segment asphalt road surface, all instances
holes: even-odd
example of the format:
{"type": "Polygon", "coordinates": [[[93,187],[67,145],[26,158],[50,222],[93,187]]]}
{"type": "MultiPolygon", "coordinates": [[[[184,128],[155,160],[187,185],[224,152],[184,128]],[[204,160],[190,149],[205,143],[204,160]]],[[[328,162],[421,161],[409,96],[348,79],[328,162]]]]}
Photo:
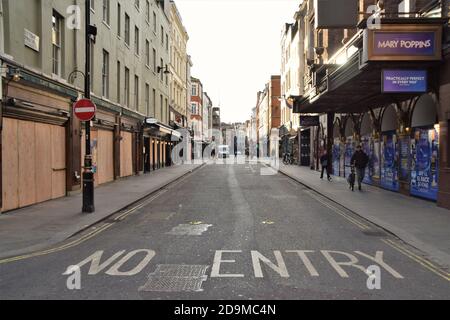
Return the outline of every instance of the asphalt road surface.
{"type": "Polygon", "coordinates": [[[450,285],[448,273],[422,254],[384,231],[299,184],[280,174],[267,175],[267,168],[257,164],[248,163],[237,165],[207,165],[145,200],[142,204],[120,213],[53,248],[29,255],[0,261],[0,299],[178,299],[195,300],[230,299],[246,300],[313,299],[450,299],[450,285]]]}

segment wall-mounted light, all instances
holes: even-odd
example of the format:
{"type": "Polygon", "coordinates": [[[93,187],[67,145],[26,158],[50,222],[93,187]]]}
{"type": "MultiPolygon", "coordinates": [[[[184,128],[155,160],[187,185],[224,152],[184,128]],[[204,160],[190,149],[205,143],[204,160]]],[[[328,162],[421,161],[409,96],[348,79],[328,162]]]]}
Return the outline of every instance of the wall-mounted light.
{"type": "Polygon", "coordinates": [[[157,71],[158,75],[164,68],[164,74],[169,75],[167,74],[171,74],[172,73],[168,70],[168,66],[167,65],[164,67],[158,66],[157,71]]]}

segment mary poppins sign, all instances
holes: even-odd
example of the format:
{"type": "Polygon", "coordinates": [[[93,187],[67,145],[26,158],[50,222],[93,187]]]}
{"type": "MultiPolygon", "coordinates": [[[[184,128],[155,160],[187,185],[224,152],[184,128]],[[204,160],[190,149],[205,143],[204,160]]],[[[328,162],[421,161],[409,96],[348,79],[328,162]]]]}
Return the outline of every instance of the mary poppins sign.
{"type": "Polygon", "coordinates": [[[395,55],[400,56],[410,55],[417,56],[433,56],[435,52],[435,43],[436,41],[434,32],[380,32],[374,31],[374,46],[373,53],[376,55],[386,55],[391,56],[395,55]]]}
{"type": "Polygon", "coordinates": [[[442,26],[400,26],[386,25],[380,30],[372,30],[366,29],[364,36],[364,55],[365,61],[420,61],[441,60],[442,56],[442,26]]]}

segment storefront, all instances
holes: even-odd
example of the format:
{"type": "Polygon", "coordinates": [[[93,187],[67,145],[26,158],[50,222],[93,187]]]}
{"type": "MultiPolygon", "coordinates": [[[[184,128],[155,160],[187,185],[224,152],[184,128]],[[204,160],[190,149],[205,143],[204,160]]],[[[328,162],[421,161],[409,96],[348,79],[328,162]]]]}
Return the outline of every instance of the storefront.
{"type": "Polygon", "coordinates": [[[351,157],[359,143],[370,159],[364,182],[388,190],[443,203],[440,187],[447,185],[440,178],[442,149],[442,120],[438,119],[446,113],[438,111],[444,107],[438,103],[442,63],[442,26],[446,23],[446,19],[432,18],[421,19],[382,19],[383,28],[373,30],[363,29],[333,57],[328,64],[314,68],[317,87],[308,94],[296,100],[294,107],[295,112],[301,114],[319,113],[337,116],[333,130],[326,133],[333,136],[328,147],[332,152],[333,170],[335,176],[347,176],[351,157]],[[350,47],[356,48],[356,53],[345,57],[346,62],[342,66],[332,61],[344,60],[340,55],[347,54],[350,47]]]}

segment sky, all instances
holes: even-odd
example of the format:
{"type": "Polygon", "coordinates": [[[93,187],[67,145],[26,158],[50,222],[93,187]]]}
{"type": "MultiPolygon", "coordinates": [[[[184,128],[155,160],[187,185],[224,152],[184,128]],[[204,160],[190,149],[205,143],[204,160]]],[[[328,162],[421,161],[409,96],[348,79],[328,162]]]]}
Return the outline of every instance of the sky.
{"type": "Polygon", "coordinates": [[[221,106],[221,122],[243,122],[250,119],[251,111],[256,105],[257,92],[263,90],[271,75],[280,75],[281,61],[280,39],[284,23],[293,23],[293,17],[302,0],[175,0],[190,38],[188,45],[188,54],[192,56],[193,64],[192,75],[202,81],[205,90],[211,98],[215,106],[221,106]]]}

